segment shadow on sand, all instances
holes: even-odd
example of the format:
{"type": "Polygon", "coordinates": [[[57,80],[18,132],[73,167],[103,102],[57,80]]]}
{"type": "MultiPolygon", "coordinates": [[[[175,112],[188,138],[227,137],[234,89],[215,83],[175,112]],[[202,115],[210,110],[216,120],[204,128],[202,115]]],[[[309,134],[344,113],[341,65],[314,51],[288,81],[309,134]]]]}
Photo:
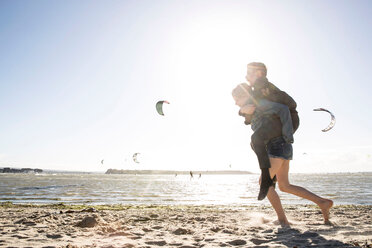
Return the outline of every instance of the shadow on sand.
{"type": "Polygon", "coordinates": [[[276,236],[272,239],[275,243],[282,244],[288,247],[343,247],[341,248],[348,247],[355,247],[355,246],[336,240],[331,239],[327,239],[315,232],[307,231],[303,233],[296,229],[292,228],[279,228],[276,236]]]}

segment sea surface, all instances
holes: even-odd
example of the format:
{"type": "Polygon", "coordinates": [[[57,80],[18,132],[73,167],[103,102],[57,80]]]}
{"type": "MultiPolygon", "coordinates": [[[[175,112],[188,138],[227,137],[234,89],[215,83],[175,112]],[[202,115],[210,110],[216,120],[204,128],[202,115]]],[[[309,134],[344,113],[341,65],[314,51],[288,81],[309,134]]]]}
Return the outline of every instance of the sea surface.
{"type": "MultiPolygon", "coordinates": [[[[149,205],[153,204],[170,205],[176,204],[197,205],[209,204],[216,205],[247,205],[270,204],[266,198],[262,203],[256,200],[259,188],[258,183],[258,174],[242,175],[201,175],[194,175],[194,179],[187,175],[141,175],[87,174],[58,174],[0,174],[0,202],[47,204],[61,203],[70,204],[144,204],[149,205]]],[[[320,196],[332,199],[337,204],[351,204],[372,205],[372,173],[338,173],[334,174],[290,174],[291,183],[304,187],[320,196]]],[[[284,204],[312,204],[311,202],[292,195],[278,191],[284,204]]]]}

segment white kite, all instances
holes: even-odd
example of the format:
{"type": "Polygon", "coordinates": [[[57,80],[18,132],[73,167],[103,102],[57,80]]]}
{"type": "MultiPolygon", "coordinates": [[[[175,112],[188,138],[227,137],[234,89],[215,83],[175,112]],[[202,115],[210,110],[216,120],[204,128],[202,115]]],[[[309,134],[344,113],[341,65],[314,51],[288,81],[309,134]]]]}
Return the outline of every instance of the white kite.
{"type": "Polygon", "coordinates": [[[326,132],[332,129],[335,125],[336,121],[335,117],[329,110],[322,108],[316,108],[318,109],[314,109],[314,111],[323,111],[328,112],[331,116],[331,121],[329,125],[324,129],[321,131],[326,132]]]}

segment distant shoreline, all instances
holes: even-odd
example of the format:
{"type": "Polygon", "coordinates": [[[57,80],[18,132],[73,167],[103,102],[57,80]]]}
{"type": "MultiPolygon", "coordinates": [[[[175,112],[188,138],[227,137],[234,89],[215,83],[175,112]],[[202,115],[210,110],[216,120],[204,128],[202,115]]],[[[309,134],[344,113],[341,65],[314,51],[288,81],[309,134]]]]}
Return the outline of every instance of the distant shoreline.
{"type": "Polygon", "coordinates": [[[5,168],[0,168],[0,173],[43,173],[43,171],[42,169],[34,168],[36,169],[32,168],[23,168],[19,169],[17,168],[3,167],[5,168]]]}
{"type": "MultiPolygon", "coordinates": [[[[154,175],[190,175],[190,171],[181,171],[163,170],[123,170],[113,169],[109,169],[104,173],[107,174],[127,174],[154,175]]],[[[239,174],[241,175],[252,174],[254,173],[248,171],[228,170],[225,170],[221,171],[191,171],[192,172],[194,176],[199,176],[199,174],[204,175],[227,175],[225,174],[235,175],[239,174]]]]}

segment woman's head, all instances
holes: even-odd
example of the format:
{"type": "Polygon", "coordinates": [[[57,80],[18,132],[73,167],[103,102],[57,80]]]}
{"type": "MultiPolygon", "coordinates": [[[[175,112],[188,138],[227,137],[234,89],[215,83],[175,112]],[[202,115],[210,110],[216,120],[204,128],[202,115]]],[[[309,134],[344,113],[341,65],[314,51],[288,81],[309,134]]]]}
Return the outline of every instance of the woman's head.
{"type": "Polygon", "coordinates": [[[245,83],[241,83],[234,88],[232,92],[232,95],[235,101],[235,104],[241,107],[249,103],[252,103],[252,101],[251,97],[249,93],[249,85],[245,83]]]}

